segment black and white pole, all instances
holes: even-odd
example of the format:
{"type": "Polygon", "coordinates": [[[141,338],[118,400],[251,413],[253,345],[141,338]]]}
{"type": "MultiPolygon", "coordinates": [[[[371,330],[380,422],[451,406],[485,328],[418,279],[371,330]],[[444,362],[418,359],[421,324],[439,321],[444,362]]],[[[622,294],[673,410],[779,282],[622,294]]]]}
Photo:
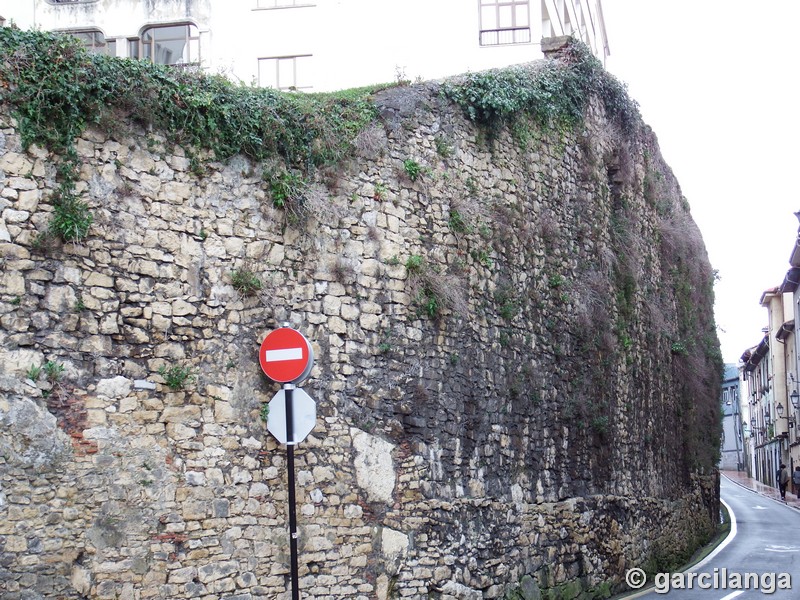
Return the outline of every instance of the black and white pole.
{"type": "Polygon", "coordinates": [[[286,383],[283,387],[285,399],[286,427],[288,490],[290,562],[290,568],[292,595],[292,600],[299,600],[298,536],[297,529],[294,456],[294,444],[293,398],[295,385],[286,383]]]}
{"type": "Polygon", "coordinates": [[[287,445],[287,475],[289,523],[290,565],[292,600],[299,600],[299,573],[294,454],[294,446],[305,439],[316,424],[316,404],[310,396],[296,386],[308,377],[314,365],[314,354],[309,341],[302,335],[287,324],[265,336],[259,352],[259,361],[265,374],[273,380],[284,385],[269,403],[268,431],[280,442],[287,445]]]}

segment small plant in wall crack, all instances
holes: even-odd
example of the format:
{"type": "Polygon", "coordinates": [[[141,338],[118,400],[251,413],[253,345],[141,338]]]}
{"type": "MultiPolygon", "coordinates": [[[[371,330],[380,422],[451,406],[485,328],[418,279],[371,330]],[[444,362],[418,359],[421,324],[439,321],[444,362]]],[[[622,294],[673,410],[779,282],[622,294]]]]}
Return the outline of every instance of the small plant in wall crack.
{"type": "Polygon", "coordinates": [[[405,265],[407,270],[411,296],[417,306],[417,313],[432,319],[436,319],[441,316],[441,311],[446,308],[462,316],[468,314],[468,305],[463,281],[455,275],[440,272],[437,268],[430,266],[421,255],[411,255],[406,261],[405,265]]]}
{"type": "Polygon", "coordinates": [[[411,255],[407,260],[405,264],[407,271],[411,274],[419,274],[423,271],[424,265],[424,261],[421,255],[411,255]]]}
{"type": "Polygon", "coordinates": [[[455,208],[451,208],[449,212],[448,226],[453,233],[471,233],[473,229],[467,222],[464,214],[455,208]]]}
{"type": "Polygon", "coordinates": [[[35,365],[31,365],[26,373],[26,378],[34,382],[38,381],[42,371],[41,367],[35,365]]]}
{"type": "Polygon", "coordinates": [[[265,423],[269,422],[268,421],[270,409],[269,404],[269,403],[264,402],[266,403],[263,403],[259,412],[260,419],[265,423]]]}
{"type": "Polygon", "coordinates": [[[66,198],[62,196],[58,202],[54,200],[53,215],[48,227],[50,233],[66,242],[75,241],[80,241],[87,237],[89,229],[93,221],[93,217],[86,203],[72,196],[66,198]]]}
{"type": "Polygon", "coordinates": [[[403,164],[403,168],[405,173],[412,182],[417,180],[421,176],[422,172],[422,168],[418,162],[412,159],[406,159],[403,164]]]}
{"type": "Polygon", "coordinates": [[[263,284],[259,277],[248,267],[242,267],[231,272],[231,281],[234,288],[237,292],[243,296],[252,296],[262,289],[263,284]]]}
{"type": "Polygon", "coordinates": [[[277,172],[264,172],[264,178],[268,183],[271,192],[273,204],[276,208],[287,208],[287,205],[297,204],[301,202],[304,190],[306,185],[302,177],[297,173],[289,171],[281,171],[277,172]]]}
{"type": "Polygon", "coordinates": [[[162,365],[159,369],[158,373],[162,376],[166,384],[171,390],[176,391],[184,389],[184,387],[195,379],[191,372],[191,368],[178,365],[173,365],[169,367],[166,365],[162,365]]]}
{"type": "Polygon", "coordinates": [[[421,313],[432,319],[438,318],[442,306],[441,302],[435,291],[426,285],[418,295],[417,294],[416,300],[419,305],[421,313]]]}
{"type": "Polygon", "coordinates": [[[519,301],[514,293],[513,288],[509,285],[504,285],[497,289],[494,294],[494,298],[498,306],[498,311],[501,317],[507,321],[511,321],[520,313],[520,305],[519,301]]]}
{"type": "Polygon", "coordinates": [[[450,158],[453,154],[453,148],[449,142],[445,138],[441,136],[437,136],[434,140],[435,145],[437,153],[441,158],[450,158]]]}
{"type": "Polygon", "coordinates": [[[44,372],[48,381],[54,383],[60,380],[63,375],[65,368],[63,364],[56,362],[52,360],[48,360],[43,366],[42,369],[44,372]]]}
{"type": "Polygon", "coordinates": [[[73,311],[76,312],[81,312],[86,309],[86,306],[81,295],[78,295],[75,302],[73,306],[73,311]]]}
{"type": "Polygon", "coordinates": [[[377,201],[385,201],[388,195],[388,191],[386,185],[380,182],[379,182],[374,185],[373,199],[377,201]]]}

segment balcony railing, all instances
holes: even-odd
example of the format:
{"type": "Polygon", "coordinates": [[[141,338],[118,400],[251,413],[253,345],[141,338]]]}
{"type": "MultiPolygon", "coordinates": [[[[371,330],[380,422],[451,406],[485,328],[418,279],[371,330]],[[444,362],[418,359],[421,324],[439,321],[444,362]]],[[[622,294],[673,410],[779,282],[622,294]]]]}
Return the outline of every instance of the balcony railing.
{"type": "Polygon", "coordinates": [[[480,30],[480,45],[483,46],[530,43],[531,39],[531,34],[530,27],[519,27],[515,28],[507,28],[484,30],[480,30]]]}

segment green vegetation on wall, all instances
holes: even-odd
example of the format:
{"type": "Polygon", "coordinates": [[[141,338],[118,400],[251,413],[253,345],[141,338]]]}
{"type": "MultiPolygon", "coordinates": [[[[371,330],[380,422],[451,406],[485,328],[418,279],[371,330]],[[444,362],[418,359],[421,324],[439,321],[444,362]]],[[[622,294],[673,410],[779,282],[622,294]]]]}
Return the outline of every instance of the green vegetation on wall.
{"type": "Polygon", "coordinates": [[[164,133],[170,142],[184,145],[194,163],[199,150],[210,151],[214,159],[223,160],[239,153],[257,161],[280,156],[287,166],[306,174],[318,166],[329,164],[350,153],[357,133],[377,117],[370,95],[375,89],[358,89],[329,94],[289,94],[269,89],[235,85],[222,77],[140,61],[88,54],[76,38],[63,34],[21,30],[11,27],[0,29],[0,79],[3,83],[0,99],[12,105],[25,148],[35,143],[59,155],[58,188],[52,199],[55,211],[48,231],[67,241],[84,239],[93,220],[86,204],[74,193],[79,163],[74,141],[91,123],[112,131],[116,123],[126,118],[164,133]]]}
{"type": "Polygon", "coordinates": [[[358,130],[376,118],[375,108],[369,98],[372,88],[331,94],[290,94],[270,89],[236,85],[222,77],[135,60],[121,59],[87,53],[76,39],[67,35],[3,28],[0,32],[0,77],[8,84],[2,98],[14,105],[24,144],[37,143],[58,152],[65,152],[89,123],[107,123],[120,114],[164,132],[173,142],[210,150],[219,161],[240,153],[258,161],[280,155],[288,164],[304,170],[334,161],[348,152],[358,130]]]}
{"type": "Polygon", "coordinates": [[[529,116],[541,126],[574,126],[581,122],[591,98],[595,96],[600,98],[610,119],[614,121],[626,132],[630,132],[640,119],[637,103],[629,98],[624,85],[603,69],[602,65],[585,44],[571,39],[566,52],[566,60],[550,61],[468,74],[460,81],[446,83],[443,87],[444,95],[460,105],[470,119],[493,130],[500,126],[513,123],[523,115],[529,116]]]}

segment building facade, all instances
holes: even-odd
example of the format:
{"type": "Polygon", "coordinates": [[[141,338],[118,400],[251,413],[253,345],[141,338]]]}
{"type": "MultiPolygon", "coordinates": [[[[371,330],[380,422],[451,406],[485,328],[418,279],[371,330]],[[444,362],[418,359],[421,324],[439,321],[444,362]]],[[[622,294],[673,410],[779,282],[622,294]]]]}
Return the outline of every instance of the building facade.
{"type": "Polygon", "coordinates": [[[743,426],[739,398],[740,381],[738,367],[734,364],[726,364],[722,387],[721,400],[723,416],[723,431],[721,452],[720,469],[740,471],[744,469],[744,445],[743,426]]]}
{"type": "Polygon", "coordinates": [[[33,27],[50,31],[66,31],[80,38],[91,51],[176,65],[196,65],[239,82],[288,90],[329,91],[401,80],[432,79],[542,59],[541,39],[569,34],[585,42],[603,63],[609,52],[600,0],[453,0],[408,0],[404,2],[377,2],[370,0],[166,0],[154,3],[135,0],[0,0],[0,17],[25,29],[33,27]]]}
{"type": "Polygon", "coordinates": [[[745,424],[750,426],[745,432],[746,467],[750,475],[767,484],[777,485],[776,474],[782,462],[792,471],[800,465],[800,436],[798,432],[798,419],[800,415],[800,384],[798,380],[798,337],[795,332],[795,316],[800,300],[798,289],[800,285],[800,248],[796,239],[789,259],[790,267],[781,285],[763,292],[760,304],[768,310],[768,327],[763,330],[764,336],[760,343],[742,353],[740,367],[743,391],[740,408],[745,424]]]}
{"type": "Polygon", "coordinates": [[[758,345],[742,354],[742,377],[747,395],[749,422],[751,435],[750,444],[750,463],[748,471],[750,476],[766,483],[772,483],[774,479],[774,471],[772,467],[779,458],[779,451],[774,434],[774,429],[770,381],[770,369],[769,337],[767,333],[758,345]]]}
{"type": "MultiPolygon", "coordinates": [[[[798,228],[798,236],[792,245],[789,261],[790,265],[781,288],[789,295],[795,317],[786,327],[787,332],[786,341],[789,390],[789,399],[787,406],[790,430],[789,444],[790,462],[786,464],[794,471],[796,467],[800,465],[800,429],[798,425],[800,417],[800,366],[798,359],[800,355],[800,337],[796,333],[796,317],[800,312],[800,228],[798,228]]],[[[800,214],[796,214],[800,220],[800,214]]]]}

